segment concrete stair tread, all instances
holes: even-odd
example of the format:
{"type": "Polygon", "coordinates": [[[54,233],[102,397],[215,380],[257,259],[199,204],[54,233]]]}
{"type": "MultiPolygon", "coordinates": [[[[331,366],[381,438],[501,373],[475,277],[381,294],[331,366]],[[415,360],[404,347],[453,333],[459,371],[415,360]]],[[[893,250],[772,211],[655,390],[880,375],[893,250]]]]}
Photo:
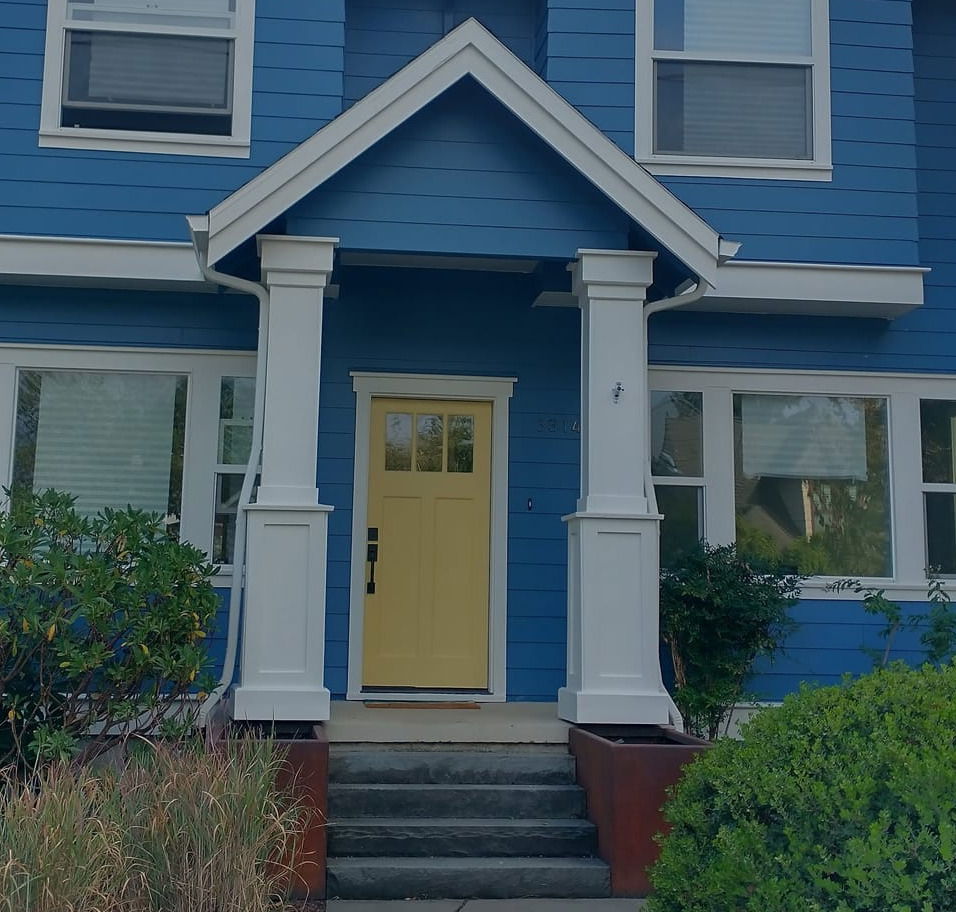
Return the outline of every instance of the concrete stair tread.
{"type": "Polygon", "coordinates": [[[497,857],[472,857],[432,856],[421,858],[399,856],[377,857],[342,856],[329,859],[329,864],[337,867],[352,866],[391,868],[419,869],[426,865],[431,869],[440,870],[466,870],[478,866],[491,869],[508,870],[532,868],[545,869],[570,867],[585,870],[600,870],[608,868],[606,863],[595,857],[568,857],[552,858],[535,856],[497,857]]]}
{"type": "Polygon", "coordinates": [[[511,827],[548,828],[571,827],[591,830],[595,826],[586,819],[576,818],[485,818],[444,817],[425,818],[359,816],[347,818],[338,818],[328,821],[327,827],[366,826],[401,826],[426,828],[435,827],[453,828],[460,826],[483,827],[507,826],[511,827]]]}
{"type": "Polygon", "coordinates": [[[342,857],[329,859],[328,871],[329,898],[361,899],[452,898],[499,899],[527,897],[550,898],[597,898],[610,896],[609,868],[599,859],[583,857],[454,857],[434,856],[421,858],[397,857],[342,857]]]}
{"type": "Polygon", "coordinates": [[[420,751],[410,750],[392,751],[357,749],[334,750],[330,758],[330,781],[341,784],[373,783],[420,784],[571,784],[574,780],[574,760],[568,753],[513,751],[420,751]]]}

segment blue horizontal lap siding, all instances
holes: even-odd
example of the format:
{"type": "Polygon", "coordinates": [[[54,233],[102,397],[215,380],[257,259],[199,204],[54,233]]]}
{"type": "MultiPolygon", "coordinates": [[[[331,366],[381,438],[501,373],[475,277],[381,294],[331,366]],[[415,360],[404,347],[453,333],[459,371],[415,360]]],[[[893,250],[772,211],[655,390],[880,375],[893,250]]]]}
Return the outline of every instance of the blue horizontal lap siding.
{"type": "Polygon", "coordinates": [[[546,40],[540,55],[539,70],[548,83],[626,152],[634,153],[634,80],[635,0],[545,0],[546,40]]]}
{"type": "Polygon", "coordinates": [[[472,17],[477,19],[524,62],[533,65],[535,54],[535,36],[541,19],[536,13],[536,0],[399,0],[387,3],[382,0],[346,0],[345,64],[344,85],[345,104],[349,105],[363,97],[436,42],[453,27],[472,17]]]}
{"type": "Polygon", "coordinates": [[[21,344],[38,343],[69,345],[104,345],[212,349],[256,350],[258,311],[255,299],[245,295],[206,293],[138,292],[103,289],[38,288],[0,284],[0,342],[21,344]]]}
{"type": "Polygon", "coordinates": [[[337,697],[346,691],[353,477],[355,401],[350,370],[518,376],[510,406],[508,589],[508,698],[514,700],[554,700],[565,679],[566,577],[566,530],[560,518],[572,510],[578,493],[577,433],[572,426],[578,415],[579,316],[572,310],[530,307],[536,291],[521,277],[488,274],[350,269],[340,275],[340,299],[326,304],[320,419],[318,476],[321,499],[336,507],[330,518],[327,649],[327,683],[337,697]]]}
{"type": "MultiPolygon", "coordinates": [[[[878,617],[866,614],[860,603],[828,600],[803,600],[794,611],[792,616],[799,626],[788,639],[785,650],[771,661],[759,660],[756,667],[757,673],[747,685],[750,696],[757,700],[780,700],[805,682],[822,685],[838,685],[844,673],[861,674],[870,671],[874,665],[874,654],[882,655],[887,641],[879,634],[884,622],[878,617]]],[[[894,640],[890,658],[916,664],[924,660],[925,650],[919,642],[922,629],[902,630],[894,640]]],[[[925,605],[917,603],[903,603],[904,616],[925,612],[925,605]]]]}
{"type": "Polygon", "coordinates": [[[286,219],[289,234],[341,237],[344,248],[571,258],[580,247],[627,247],[628,218],[476,84],[468,82],[455,86],[290,210],[286,219]]]}
{"type": "Polygon", "coordinates": [[[290,210],[286,219],[289,234],[341,237],[344,248],[571,258],[579,247],[627,247],[628,218],[484,91],[469,81],[450,90],[290,210]]]}
{"type": "Polygon", "coordinates": [[[293,0],[280,4],[262,0],[257,5],[251,157],[247,159],[38,148],[46,11],[46,2],[5,2],[0,3],[0,168],[0,233],[170,240],[188,240],[183,214],[206,211],[341,113],[344,42],[344,0],[293,0]]]}

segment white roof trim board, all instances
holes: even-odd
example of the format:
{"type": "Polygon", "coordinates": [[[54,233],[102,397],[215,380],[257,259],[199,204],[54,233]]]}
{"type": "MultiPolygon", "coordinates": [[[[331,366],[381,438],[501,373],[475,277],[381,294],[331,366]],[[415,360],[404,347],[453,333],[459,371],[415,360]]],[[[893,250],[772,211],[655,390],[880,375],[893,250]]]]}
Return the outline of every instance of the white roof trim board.
{"type": "Polygon", "coordinates": [[[209,211],[209,260],[213,264],[270,223],[465,76],[473,78],[566,161],[700,278],[713,285],[718,264],[728,252],[718,233],[601,132],[475,20],[470,18],[322,129],[209,211]]]}

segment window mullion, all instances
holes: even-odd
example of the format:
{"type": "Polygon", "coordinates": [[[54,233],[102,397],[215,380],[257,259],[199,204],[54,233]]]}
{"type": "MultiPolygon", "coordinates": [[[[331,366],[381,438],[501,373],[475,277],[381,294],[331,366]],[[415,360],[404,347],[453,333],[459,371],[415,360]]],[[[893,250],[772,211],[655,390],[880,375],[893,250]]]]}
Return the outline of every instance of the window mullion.
{"type": "Polygon", "coordinates": [[[813,57],[800,55],[772,54],[744,54],[736,52],[655,50],[653,52],[653,60],[670,60],[690,62],[732,63],[747,64],[778,65],[812,67],[814,62],[813,57]]]}
{"type": "Polygon", "coordinates": [[[919,397],[913,394],[896,393],[890,397],[890,476],[891,482],[894,549],[897,563],[894,576],[898,581],[909,581],[921,579],[925,573],[926,557],[924,507],[921,489],[922,471],[921,442],[919,411],[919,397]]]}
{"type": "Polygon", "coordinates": [[[705,508],[705,537],[711,544],[728,544],[734,542],[736,537],[735,528],[733,420],[732,392],[729,388],[705,387],[703,391],[705,508]]]}
{"type": "Polygon", "coordinates": [[[91,21],[65,20],[64,26],[67,31],[98,32],[107,32],[144,35],[170,35],[175,36],[221,38],[235,40],[237,36],[236,29],[222,29],[202,27],[158,25],[143,23],[116,23],[91,21]]]}

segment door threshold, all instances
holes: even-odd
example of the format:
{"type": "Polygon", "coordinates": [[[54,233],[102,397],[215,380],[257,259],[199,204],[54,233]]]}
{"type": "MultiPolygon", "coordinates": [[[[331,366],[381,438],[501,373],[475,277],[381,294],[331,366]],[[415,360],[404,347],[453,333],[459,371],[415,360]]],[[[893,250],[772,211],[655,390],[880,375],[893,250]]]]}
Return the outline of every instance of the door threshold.
{"type": "Polygon", "coordinates": [[[477,710],[481,708],[477,702],[471,701],[417,701],[395,702],[364,700],[364,706],[369,709],[426,709],[449,710],[477,710]]]}

